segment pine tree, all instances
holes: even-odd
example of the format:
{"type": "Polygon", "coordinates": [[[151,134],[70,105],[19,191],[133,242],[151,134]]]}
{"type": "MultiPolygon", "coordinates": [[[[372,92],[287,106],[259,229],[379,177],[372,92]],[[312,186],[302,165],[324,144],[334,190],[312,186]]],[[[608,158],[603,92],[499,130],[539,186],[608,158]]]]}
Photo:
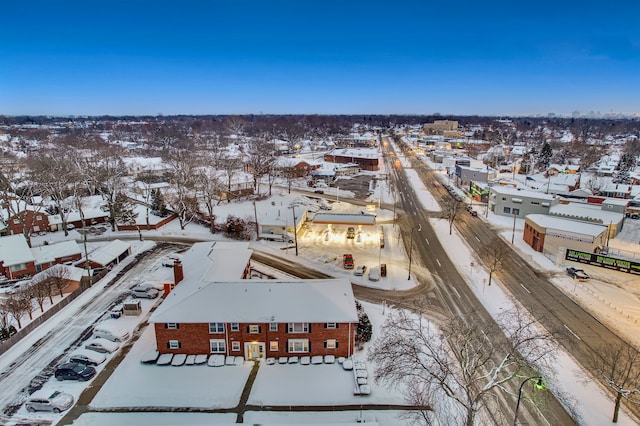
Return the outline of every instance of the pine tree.
{"type": "Polygon", "coordinates": [[[152,191],[151,200],[151,212],[155,215],[161,217],[165,217],[169,214],[166,208],[166,204],[163,196],[160,190],[157,188],[152,191]]]}
{"type": "Polygon", "coordinates": [[[553,153],[552,149],[549,143],[545,141],[542,147],[538,160],[537,165],[539,169],[543,170],[547,170],[550,164],[553,153]]]}

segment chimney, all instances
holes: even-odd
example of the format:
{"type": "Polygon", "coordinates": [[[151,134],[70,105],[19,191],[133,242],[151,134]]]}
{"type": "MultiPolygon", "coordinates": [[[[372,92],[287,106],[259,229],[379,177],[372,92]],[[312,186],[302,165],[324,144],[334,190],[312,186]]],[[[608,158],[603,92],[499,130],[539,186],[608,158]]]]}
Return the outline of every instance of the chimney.
{"type": "Polygon", "coordinates": [[[174,281],[175,285],[176,285],[184,279],[183,268],[182,264],[180,260],[176,260],[175,259],[173,268],[174,270],[174,281]]]}

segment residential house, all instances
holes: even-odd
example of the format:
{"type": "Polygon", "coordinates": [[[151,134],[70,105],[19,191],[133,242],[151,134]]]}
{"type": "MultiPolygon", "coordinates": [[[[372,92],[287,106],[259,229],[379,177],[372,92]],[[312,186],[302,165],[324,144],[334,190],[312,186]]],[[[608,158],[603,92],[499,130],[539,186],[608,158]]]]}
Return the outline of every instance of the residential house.
{"type": "Polygon", "coordinates": [[[82,256],[82,251],[76,241],[71,240],[53,244],[49,244],[31,248],[31,251],[35,260],[36,271],[40,272],[49,268],[57,264],[71,263],[80,260],[82,256]]]}
{"type": "Polygon", "coordinates": [[[5,276],[8,279],[13,279],[28,275],[32,275],[36,273],[35,258],[23,234],[18,234],[0,238],[0,274],[5,276]]]}

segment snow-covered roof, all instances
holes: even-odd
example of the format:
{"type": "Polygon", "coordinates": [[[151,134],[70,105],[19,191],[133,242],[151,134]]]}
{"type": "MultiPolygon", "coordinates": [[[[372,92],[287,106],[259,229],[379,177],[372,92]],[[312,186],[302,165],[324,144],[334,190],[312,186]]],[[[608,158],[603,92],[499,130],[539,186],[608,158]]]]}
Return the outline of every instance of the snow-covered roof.
{"type": "Polygon", "coordinates": [[[63,275],[59,275],[65,277],[71,281],[80,282],[83,276],[88,272],[84,269],[68,265],[57,264],[33,276],[32,282],[36,283],[49,277],[52,273],[56,273],[56,270],[65,271],[63,275]]]}
{"type": "Polygon", "coordinates": [[[365,225],[370,226],[375,225],[375,216],[368,214],[351,214],[329,213],[319,213],[314,216],[312,222],[315,224],[340,224],[365,225]]]}
{"type": "Polygon", "coordinates": [[[567,204],[558,204],[551,207],[548,214],[592,221],[598,221],[604,224],[617,223],[623,219],[623,214],[618,212],[614,212],[603,210],[602,211],[601,206],[594,206],[581,203],[571,203],[567,204]]]}
{"type": "Polygon", "coordinates": [[[215,281],[229,281],[241,279],[244,271],[250,259],[252,251],[249,248],[249,242],[233,242],[215,241],[213,242],[202,242],[196,243],[183,255],[182,260],[183,269],[185,280],[204,282],[215,281]]]}
{"type": "Polygon", "coordinates": [[[563,233],[571,232],[594,237],[598,236],[607,230],[607,226],[574,220],[561,218],[556,216],[552,216],[540,214],[531,214],[526,216],[526,219],[548,230],[552,229],[560,231],[563,233]]]}
{"type": "Polygon", "coordinates": [[[606,198],[603,202],[603,204],[622,206],[626,207],[630,204],[631,200],[627,199],[613,198],[606,198]]]}
{"type": "Polygon", "coordinates": [[[22,234],[0,237],[0,261],[3,261],[4,267],[15,265],[17,265],[34,261],[34,257],[29,247],[25,238],[22,234]]]}
{"type": "Polygon", "coordinates": [[[122,254],[126,251],[130,249],[130,244],[126,242],[117,239],[112,241],[108,244],[104,246],[98,248],[88,255],[89,260],[98,264],[103,265],[107,265],[114,261],[122,254]]]}
{"type": "Polygon", "coordinates": [[[358,318],[353,294],[350,282],[345,278],[337,279],[287,281],[265,280],[244,280],[210,283],[184,281],[176,286],[151,316],[149,321],[157,323],[196,323],[227,322],[256,323],[275,322],[279,323],[296,322],[322,323],[327,322],[357,322],[358,318]]]}
{"type": "Polygon", "coordinates": [[[45,245],[38,247],[31,248],[31,251],[35,260],[36,264],[42,264],[52,262],[57,258],[71,256],[77,254],[81,254],[82,252],[76,241],[71,240],[53,244],[45,245]]]}
{"type": "Polygon", "coordinates": [[[548,200],[550,201],[555,199],[554,195],[542,193],[541,192],[514,188],[510,186],[497,185],[491,187],[491,191],[497,194],[515,196],[526,197],[531,198],[548,200]]]}
{"type": "Polygon", "coordinates": [[[373,148],[346,148],[342,149],[336,149],[328,154],[335,156],[347,157],[360,158],[378,158],[379,156],[378,150],[373,148]]]}

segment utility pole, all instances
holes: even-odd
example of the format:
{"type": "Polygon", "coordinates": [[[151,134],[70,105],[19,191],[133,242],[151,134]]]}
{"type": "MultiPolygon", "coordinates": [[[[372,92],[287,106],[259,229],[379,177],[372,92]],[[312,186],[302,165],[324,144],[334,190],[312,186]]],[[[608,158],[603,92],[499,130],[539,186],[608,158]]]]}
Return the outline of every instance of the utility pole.
{"type": "Polygon", "coordinates": [[[295,206],[292,206],[293,216],[294,235],[295,247],[295,253],[297,257],[298,255],[298,248],[297,229],[297,220],[295,212],[295,206]]]}

